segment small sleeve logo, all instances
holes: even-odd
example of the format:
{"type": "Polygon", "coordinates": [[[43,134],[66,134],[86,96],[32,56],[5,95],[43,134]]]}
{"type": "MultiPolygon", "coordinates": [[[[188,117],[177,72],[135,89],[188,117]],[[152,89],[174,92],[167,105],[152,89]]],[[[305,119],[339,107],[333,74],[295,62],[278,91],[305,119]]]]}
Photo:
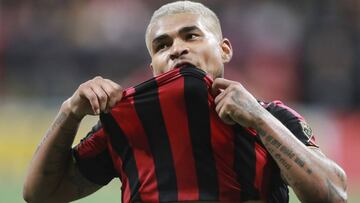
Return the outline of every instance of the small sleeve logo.
{"type": "Polygon", "coordinates": [[[307,136],[308,140],[309,139],[313,136],[313,132],[310,126],[304,121],[300,121],[300,124],[302,128],[303,133],[307,136]]]}

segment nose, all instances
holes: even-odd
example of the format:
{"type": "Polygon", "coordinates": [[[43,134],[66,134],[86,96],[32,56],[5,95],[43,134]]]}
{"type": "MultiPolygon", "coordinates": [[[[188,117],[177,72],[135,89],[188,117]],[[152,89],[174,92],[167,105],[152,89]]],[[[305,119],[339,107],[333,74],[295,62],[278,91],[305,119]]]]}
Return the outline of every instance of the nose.
{"type": "Polygon", "coordinates": [[[185,43],[180,40],[175,40],[172,46],[172,48],[170,54],[170,59],[173,60],[177,59],[178,58],[183,55],[185,55],[189,53],[189,49],[186,45],[186,43],[185,43]]]}

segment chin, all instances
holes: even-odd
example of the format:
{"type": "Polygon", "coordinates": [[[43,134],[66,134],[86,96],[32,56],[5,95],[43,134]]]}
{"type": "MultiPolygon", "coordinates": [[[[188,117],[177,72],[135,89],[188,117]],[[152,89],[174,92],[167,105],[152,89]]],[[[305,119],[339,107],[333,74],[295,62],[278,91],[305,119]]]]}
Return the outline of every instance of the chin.
{"type": "Polygon", "coordinates": [[[210,71],[212,72],[204,70],[213,80],[217,78],[223,78],[224,74],[223,75],[223,71],[215,71],[217,72],[210,71]]]}

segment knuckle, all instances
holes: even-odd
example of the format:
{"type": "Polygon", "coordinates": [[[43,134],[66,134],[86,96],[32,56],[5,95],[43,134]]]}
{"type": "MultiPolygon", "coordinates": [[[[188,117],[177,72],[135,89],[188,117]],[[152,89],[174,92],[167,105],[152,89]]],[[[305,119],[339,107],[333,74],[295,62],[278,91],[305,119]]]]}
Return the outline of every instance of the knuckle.
{"type": "Polygon", "coordinates": [[[114,99],[110,99],[108,102],[108,106],[112,107],[115,103],[114,99]]]}
{"type": "Polygon", "coordinates": [[[234,85],[232,84],[230,84],[227,89],[229,92],[233,91],[234,87],[234,85]]]}
{"type": "Polygon", "coordinates": [[[242,84],[241,83],[237,83],[236,87],[239,91],[240,90],[244,88],[242,84]]]}
{"type": "Polygon", "coordinates": [[[231,95],[227,95],[224,99],[224,107],[228,107],[229,103],[231,100],[231,95]]]}
{"type": "Polygon", "coordinates": [[[102,94],[98,96],[100,101],[102,102],[106,101],[107,97],[104,95],[102,94]]]}
{"type": "Polygon", "coordinates": [[[97,83],[101,81],[102,80],[104,79],[100,76],[98,76],[94,77],[91,81],[93,83],[97,83]]]}
{"type": "Polygon", "coordinates": [[[229,111],[230,107],[229,103],[224,103],[224,112],[227,113],[229,111]]]}
{"type": "Polygon", "coordinates": [[[92,95],[90,95],[89,97],[88,95],[88,99],[91,103],[95,104],[93,103],[96,103],[97,99],[96,96],[92,95]]]}
{"type": "Polygon", "coordinates": [[[123,91],[123,87],[119,85],[118,85],[114,88],[118,91],[123,91]]]}
{"type": "Polygon", "coordinates": [[[117,92],[113,91],[111,91],[108,93],[110,98],[112,98],[117,96],[117,92]]]}
{"type": "Polygon", "coordinates": [[[81,90],[85,89],[86,87],[87,89],[87,83],[84,83],[80,84],[78,89],[81,90]]]}
{"type": "Polygon", "coordinates": [[[218,114],[220,114],[220,107],[218,106],[217,105],[215,109],[218,114]]]}

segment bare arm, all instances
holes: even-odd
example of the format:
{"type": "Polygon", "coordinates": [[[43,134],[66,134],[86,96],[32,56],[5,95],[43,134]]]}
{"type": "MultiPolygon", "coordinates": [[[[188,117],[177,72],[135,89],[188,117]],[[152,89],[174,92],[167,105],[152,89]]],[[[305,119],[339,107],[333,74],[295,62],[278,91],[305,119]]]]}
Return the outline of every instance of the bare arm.
{"type": "Polygon", "coordinates": [[[236,82],[223,79],[216,79],[213,85],[214,91],[220,90],[222,91],[215,99],[216,109],[220,117],[225,122],[230,124],[236,122],[243,126],[253,128],[257,130],[264,145],[276,162],[280,169],[283,176],[287,182],[293,189],[298,197],[303,202],[347,202],[346,183],[346,176],[343,170],[339,166],[329,159],[324,156],[319,149],[308,147],[302,143],[278,120],[259,104],[253,96],[240,84],[236,82]]]}
{"type": "Polygon", "coordinates": [[[89,195],[102,187],[90,182],[84,178],[78,170],[71,155],[71,147],[81,120],[85,115],[97,115],[102,111],[106,111],[113,106],[116,102],[120,100],[122,95],[122,88],[118,85],[109,80],[104,79],[100,77],[97,77],[92,80],[88,81],[80,86],[71,98],[63,103],[55,120],[42,140],[33,156],[24,185],[23,193],[24,199],[28,202],[64,202],[74,200],[89,195]]]}

